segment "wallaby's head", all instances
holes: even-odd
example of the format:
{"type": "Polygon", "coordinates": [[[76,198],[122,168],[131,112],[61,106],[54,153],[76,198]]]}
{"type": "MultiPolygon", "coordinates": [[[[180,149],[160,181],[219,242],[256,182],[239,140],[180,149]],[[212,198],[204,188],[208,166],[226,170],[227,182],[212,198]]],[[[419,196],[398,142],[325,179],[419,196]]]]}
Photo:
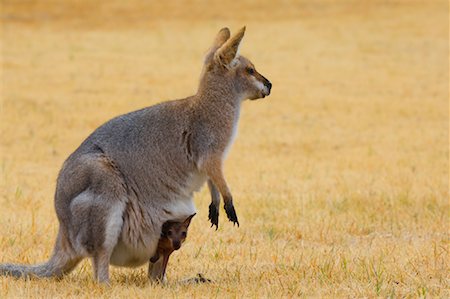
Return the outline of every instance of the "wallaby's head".
{"type": "Polygon", "coordinates": [[[185,240],[187,236],[188,227],[189,227],[191,220],[196,214],[194,213],[182,222],[172,221],[167,221],[163,224],[162,228],[161,237],[166,238],[170,241],[174,250],[178,250],[181,246],[181,245],[185,240]]]}
{"type": "Polygon", "coordinates": [[[270,81],[258,72],[252,62],[238,53],[239,46],[245,33],[245,26],[232,37],[230,37],[230,32],[228,28],[221,29],[217,35],[213,45],[206,56],[200,85],[200,89],[207,87],[212,88],[216,87],[221,90],[232,91],[236,93],[240,98],[255,100],[269,95],[271,90],[272,85],[270,81]]]}

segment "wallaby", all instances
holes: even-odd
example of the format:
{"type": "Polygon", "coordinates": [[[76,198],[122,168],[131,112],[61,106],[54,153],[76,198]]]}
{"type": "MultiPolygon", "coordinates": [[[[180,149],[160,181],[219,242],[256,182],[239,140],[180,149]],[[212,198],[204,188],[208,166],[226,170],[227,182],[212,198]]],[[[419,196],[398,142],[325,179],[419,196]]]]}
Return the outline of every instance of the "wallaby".
{"type": "Polygon", "coordinates": [[[161,236],[159,240],[157,250],[154,256],[150,260],[151,263],[156,263],[160,259],[161,255],[163,259],[162,264],[162,273],[157,277],[156,277],[159,281],[163,281],[165,278],[165,274],[169,258],[173,251],[180,249],[181,245],[185,240],[187,236],[187,232],[192,218],[196,214],[193,214],[184,221],[180,222],[170,220],[164,223],[162,227],[161,236]]]}
{"type": "MultiPolygon", "coordinates": [[[[223,198],[226,214],[233,223],[239,224],[230,191],[223,174],[223,161],[235,135],[242,101],[246,99],[257,99],[270,95],[271,83],[255,70],[254,65],[246,58],[238,55],[238,48],[245,31],[245,27],[232,37],[228,28],[221,29],[205,59],[197,93],[184,99],[165,102],[114,118],[96,129],[65,161],[58,176],[55,195],[55,208],[60,226],[53,253],[48,262],[37,265],[20,265],[6,264],[0,265],[0,274],[18,276],[59,277],[71,271],[85,257],[92,257],[95,278],[101,282],[109,282],[109,264],[120,266],[134,267],[147,263],[156,252],[162,226],[168,220],[180,221],[195,213],[193,195],[207,180],[212,199],[208,214],[212,224],[218,226],[220,194],[223,198]]],[[[155,278],[161,275],[163,266],[159,262],[150,267],[149,276],[155,278]]]]}

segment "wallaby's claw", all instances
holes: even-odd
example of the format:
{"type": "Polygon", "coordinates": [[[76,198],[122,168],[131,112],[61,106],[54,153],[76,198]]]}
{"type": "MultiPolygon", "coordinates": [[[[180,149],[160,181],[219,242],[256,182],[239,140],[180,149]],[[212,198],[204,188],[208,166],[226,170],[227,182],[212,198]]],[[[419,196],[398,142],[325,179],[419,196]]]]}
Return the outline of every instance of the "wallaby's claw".
{"type": "Polygon", "coordinates": [[[218,230],[219,212],[218,207],[211,203],[209,206],[209,215],[208,217],[211,223],[211,227],[216,226],[216,230],[218,230]]]}
{"type": "Polygon", "coordinates": [[[228,218],[232,223],[233,221],[233,225],[237,225],[239,228],[239,222],[234,208],[233,204],[227,205],[226,203],[224,206],[228,218]]]}

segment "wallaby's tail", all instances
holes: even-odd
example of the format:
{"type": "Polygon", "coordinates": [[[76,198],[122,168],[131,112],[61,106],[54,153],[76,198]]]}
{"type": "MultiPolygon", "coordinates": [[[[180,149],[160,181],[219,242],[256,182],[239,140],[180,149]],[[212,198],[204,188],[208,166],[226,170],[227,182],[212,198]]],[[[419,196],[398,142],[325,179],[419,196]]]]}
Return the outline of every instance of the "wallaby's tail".
{"type": "Polygon", "coordinates": [[[54,251],[50,259],[46,262],[41,264],[33,265],[7,264],[0,264],[0,275],[19,277],[28,277],[32,276],[39,277],[60,277],[74,269],[81,259],[71,254],[71,250],[65,250],[64,246],[62,246],[61,234],[58,234],[58,236],[54,251]]]}

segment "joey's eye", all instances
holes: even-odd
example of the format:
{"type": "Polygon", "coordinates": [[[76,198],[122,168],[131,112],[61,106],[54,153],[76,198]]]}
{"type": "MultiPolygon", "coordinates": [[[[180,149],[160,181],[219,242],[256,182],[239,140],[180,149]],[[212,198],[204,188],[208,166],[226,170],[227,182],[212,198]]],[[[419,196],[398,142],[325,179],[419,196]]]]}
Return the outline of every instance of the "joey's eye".
{"type": "Polygon", "coordinates": [[[255,71],[253,68],[247,68],[247,73],[251,75],[253,75],[255,71]]]}

